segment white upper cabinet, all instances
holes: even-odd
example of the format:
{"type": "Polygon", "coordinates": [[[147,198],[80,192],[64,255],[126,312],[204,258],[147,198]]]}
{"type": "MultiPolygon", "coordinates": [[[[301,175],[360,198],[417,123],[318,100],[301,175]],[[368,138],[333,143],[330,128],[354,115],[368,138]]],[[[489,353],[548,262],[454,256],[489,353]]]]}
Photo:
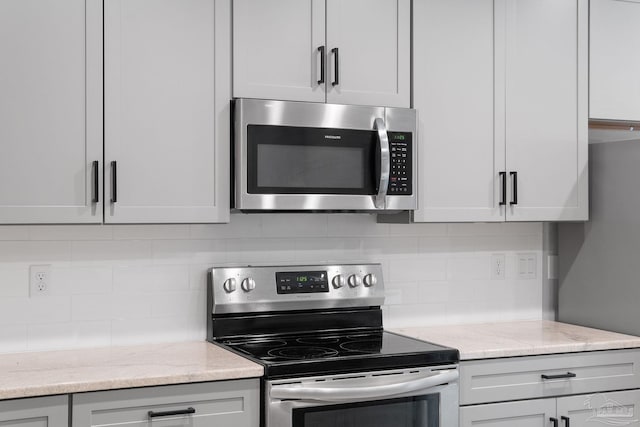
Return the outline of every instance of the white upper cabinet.
{"type": "Polygon", "coordinates": [[[594,119],[640,121],[640,57],[638,53],[640,46],[640,0],[590,0],[590,110],[589,117],[594,119]]]}
{"type": "Polygon", "coordinates": [[[234,48],[233,65],[234,79],[233,96],[238,97],[260,98],[320,102],[325,102],[325,85],[318,82],[321,78],[322,52],[319,48],[325,45],[325,12],[324,1],[316,0],[234,0],[233,5],[233,44],[234,48]]]}
{"type": "Polygon", "coordinates": [[[498,204],[500,184],[498,172],[504,169],[504,138],[498,139],[494,131],[494,11],[493,0],[420,0],[414,2],[414,107],[419,111],[419,202],[421,207],[414,215],[414,220],[439,222],[456,221],[504,221],[504,211],[498,204]]]}
{"type": "Polygon", "coordinates": [[[410,0],[259,0],[234,0],[233,5],[233,97],[240,97],[385,106],[410,107],[410,0]]]}
{"type": "Polygon", "coordinates": [[[588,181],[587,170],[588,128],[588,0],[502,0],[505,4],[505,49],[497,50],[496,63],[502,69],[503,61],[500,52],[504,51],[505,89],[504,98],[506,103],[504,125],[506,145],[506,169],[509,173],[510,197],[506,220],[539,221],[586,220],[588,216],[588,181]]]}
{"type": "Polygon", "coordinates": [[[99,195],[102,172],[102,2],[98,0],[66,0],[62,2],[43,0],[1,0],[0,5],[0,176],[0,223],[98,223],[102,221],[102,199],[99,195]]]}
{"type": "Polygon", "coordinates": [[[413,89],[414,106],[419,114],[420,209],[414,213],[414,221],[446,222],[467,221],[535,221],[586,220],[588,212],[587,161],[588,37],[587,30],[588,4],[587,0],[418,0],[414,2],[413,89]]]}
{"type": "Polygon", "coordinates": [[[231,79],[231,20],[229,0],[104,0],[105,62],[105,223],[171,223],[226,222],[229,217],[229,146],[231,79]]]}
{"type": "Polygon", "coordinates": [[[409,107],[410,101],[410,0],[327,0],[327,29],[328,65],[327,102],[332,103],[409,107]]]}

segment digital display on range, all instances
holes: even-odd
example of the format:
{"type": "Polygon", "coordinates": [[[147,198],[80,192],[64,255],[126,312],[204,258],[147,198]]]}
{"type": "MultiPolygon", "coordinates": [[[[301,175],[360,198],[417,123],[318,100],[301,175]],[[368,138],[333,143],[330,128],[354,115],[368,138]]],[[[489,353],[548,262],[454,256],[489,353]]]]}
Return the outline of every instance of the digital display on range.
{"type": "Polygon", "coordinates": [[[277,294],[303,293],[329,292],[328,276],[326,271],[304,271],[302,272],[276,272],[276,276],[277,294]]]}

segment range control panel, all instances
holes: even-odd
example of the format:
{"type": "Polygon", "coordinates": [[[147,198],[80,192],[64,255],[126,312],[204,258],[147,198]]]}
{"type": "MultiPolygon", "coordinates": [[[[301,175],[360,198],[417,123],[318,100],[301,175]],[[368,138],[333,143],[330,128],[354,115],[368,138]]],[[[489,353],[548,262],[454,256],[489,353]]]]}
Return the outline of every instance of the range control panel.
{"type": "Polygon", "coordinates": [[[391,168],[389,181],[388,194],[393,195],[411,195],[413,191],[412,184],[412,177],[413,173],[412,168],[412,134],[405,132],[388,132],[390,148],[391,164],[391,168]]]}
{"type": "Polygon", "coordinates": [[[380,306],[385,301],[381,264],[347,264],[341,265],[240,267],[228,267],[212,268],[209,273],[208,296],[213,313],[233,313],[349,307],[380,306]]]}

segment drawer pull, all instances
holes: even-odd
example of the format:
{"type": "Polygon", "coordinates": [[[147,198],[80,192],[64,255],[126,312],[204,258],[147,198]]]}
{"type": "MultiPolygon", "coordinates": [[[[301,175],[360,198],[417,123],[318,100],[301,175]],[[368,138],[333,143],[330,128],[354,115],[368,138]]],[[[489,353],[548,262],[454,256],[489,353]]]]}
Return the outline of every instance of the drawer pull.
{"type": "Polygon", "coordinates": [[[180,410],[168,411],[160,412],[148,411],[148,417],[150,418],[170,416],[195,414],[196,410],[192,407],[188,407],[190,408],[180,410]]]}
{"type": "Polygon", "coordinates": [[[553,425],[553,427],[558,427],[558,419],[553,417],[551,417],[550,420],[553,425]]]}
{"type": "Polygon", "coordinates": [[[561,420],[565,422],[565,427],[570,427],[570,418],[565,416],[561,416],[561,420]]]}
{"type": "Polygon", "coordinates": [[[570,372],[565,373],[567,374],[551,375],[542,374],[541,377],[543,380],[560,379],[575,378],[577,374],[570,372]]]}

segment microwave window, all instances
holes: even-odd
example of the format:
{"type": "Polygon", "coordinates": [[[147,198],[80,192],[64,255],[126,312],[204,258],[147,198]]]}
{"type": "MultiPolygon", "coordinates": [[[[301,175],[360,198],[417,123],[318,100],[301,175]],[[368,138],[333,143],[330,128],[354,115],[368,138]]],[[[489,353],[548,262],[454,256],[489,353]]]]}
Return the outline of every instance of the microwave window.
{"type": "Polygon", "coordinates": [[[316,189],[333,188],[361,188],[365,185],[363,173],[365,162],[365,150],[360,147],[353,147],[285,145],[271,144],[258,144],[257,151],[258,158],[257,165],[257,181],[258,187],[285,188],[312,188],[316,189]]]}

